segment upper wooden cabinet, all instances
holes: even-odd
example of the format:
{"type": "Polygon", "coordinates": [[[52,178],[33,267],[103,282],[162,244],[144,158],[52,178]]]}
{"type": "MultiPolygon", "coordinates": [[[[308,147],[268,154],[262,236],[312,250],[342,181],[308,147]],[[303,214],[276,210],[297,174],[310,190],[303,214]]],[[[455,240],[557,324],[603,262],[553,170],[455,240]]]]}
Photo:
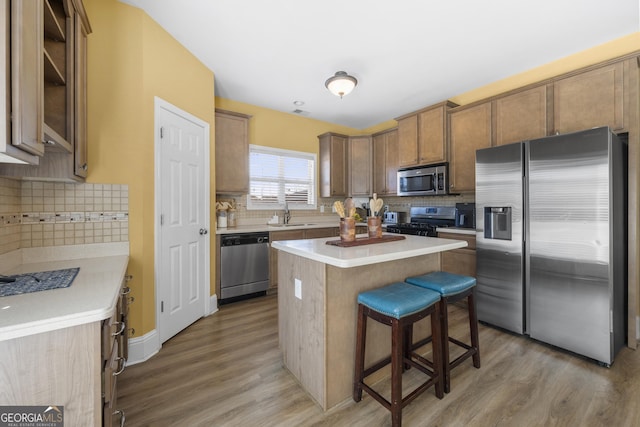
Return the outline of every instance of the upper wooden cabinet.
{"type": "Polygon", "coordinates": [[[541,138],[549,134],[547,123],[547,84],[495,99],[493,107],[495,130],[495,145],[500,145],[532,139],[541,138]]]}
{"type": "Polygon", "coordinates": [[[37,166],[0,164],[0,175],[40,178],[70,181],[83,181],[87,175],[87,38],[91,30],[83,4],[80,0],[46,0],[42,1],[10,1],[11,52],[10,57],[11,79],[10,96],[11,102],[11,144],[38,156],[36,161],[26,161],[37,166]]]}
{"type": "Polygon", "coordinates": [[[246,194],[249,190],[249,122],[250,116],[224,110],[216,109],[215,116],[215,148],[216,158],[215,162],[216,170],[216,193],[225,194],[246,194]]]}
{"type": "Polygon", "coordinates": [[[347,148],[348,136],[332,133],[326,133],[318,136],[319,140],[319,155],[320,197],[342,197],[347,196],[347,172],[346,168],[347,160],[347,148]]]}
{"type": "Polygon", "coordinates": [[[559,80],[553,83],[554,112],[553,116],[554,124],[554,133],[566,133],[601,126],[608,126],[615,131],[624,129],[624,89],[623,62],[618,62],[559,80]]]}
{"type": "Polygon", "coordinates": [[[47,151],[60,151],[68,153],[73,152],[75,101],[74,97],[76,74],[76,46],[75,8],[70,0],[44,0],[43,4],[44,22],[44,36],[40,56],[44,58],[44,120],[43,124],[44,140],[47,145],[47,151]]]}
{"type": "Polygon", "coordinates": [[[373,144],[373,191],[379,195],[397,195],[398,148],[398,129],[394,128],[377,134],[374,134],[372,138],[373,144]]]}
{"type": "Polygon", "coordinates": [[[11,66],[11,138],[12,144],[32,154],[42,156],[44,152],[44,137],[43,133],[44,107],[44,71],[43,62],[44,6],[46,2],[40,1],[10,1],[11,32],[11,50],[10,60],[11,66]]]}
{"type": "Polygon", "coordinates": [[[456,108],[449,114],[449,141],[450,155],[449,178],[450,191],[454,193],[475,191],[475,153],[477,149],[490,147],[492,139],[492,126],[491,101],[480,104],[456,108]]]}
{"type": "Polygon", "coordinates": [[[84,10],[81,10],[82,3],[76,4],[76,12],[74,16],[75,42],[75,68],[76,72],[75,79],[75,108],[74,112],[75,118],[74,143],[74,167],[75,175],[87,178],[88,162],[87,147],[88,143],[87,120],[87,40],[90,27],[84,10]]]}
{"type": "Polygon", "coordinates": [[[369,134],[365,136],[352,136],[348,138],[348,170],[348,192],[349,196],[368,196],[372,194],[372,138],[369,134]]]}
{"type": "Polygon", "coordinates": [[[448,109],[457,106],[454,103],[447,101],[398,118],[398,145],[399,151],[398,166],[403,167],[442,162],[447,161],[446,129],[446,117],[448,109]]]}

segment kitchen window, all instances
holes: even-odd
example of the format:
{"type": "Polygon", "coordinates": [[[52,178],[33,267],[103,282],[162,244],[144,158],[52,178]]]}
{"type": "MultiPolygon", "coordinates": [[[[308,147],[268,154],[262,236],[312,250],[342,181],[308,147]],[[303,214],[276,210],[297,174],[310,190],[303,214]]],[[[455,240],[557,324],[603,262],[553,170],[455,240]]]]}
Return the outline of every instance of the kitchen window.
{"type": "Polygon", "coordinates": [[[263,210],[282,209],[286,201],[290,210],[316,209],[316,154],[254,145],[250,145],[250,174],[249,193],[247,199],[247,210],[263,210]]]}

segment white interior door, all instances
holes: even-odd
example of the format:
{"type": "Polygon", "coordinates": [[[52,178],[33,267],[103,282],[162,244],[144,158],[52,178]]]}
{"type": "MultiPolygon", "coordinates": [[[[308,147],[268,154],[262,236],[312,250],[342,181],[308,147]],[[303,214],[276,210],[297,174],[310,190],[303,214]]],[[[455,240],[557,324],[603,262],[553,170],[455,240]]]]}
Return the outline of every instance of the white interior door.
{"type": "Polygon", "coordinates": [[[159,210],[156,258],[156,307],[158,331],[161,344],[207,313],[209,294],[209,202],[209,125],[169,104],[156,98],[156,160],[156,206],[159,210]]]}

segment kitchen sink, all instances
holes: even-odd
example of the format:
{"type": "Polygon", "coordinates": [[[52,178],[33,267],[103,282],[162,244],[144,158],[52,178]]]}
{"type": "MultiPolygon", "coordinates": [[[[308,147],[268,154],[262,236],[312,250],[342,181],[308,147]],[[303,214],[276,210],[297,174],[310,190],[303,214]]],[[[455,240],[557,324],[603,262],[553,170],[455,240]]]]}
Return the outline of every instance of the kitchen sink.
{"type": "Polygon", "coordinates": [[[289,223],[287,224],[267,224],[274,227],[295,227],[308,226],[317,225],[313,223],[289,223]]]}

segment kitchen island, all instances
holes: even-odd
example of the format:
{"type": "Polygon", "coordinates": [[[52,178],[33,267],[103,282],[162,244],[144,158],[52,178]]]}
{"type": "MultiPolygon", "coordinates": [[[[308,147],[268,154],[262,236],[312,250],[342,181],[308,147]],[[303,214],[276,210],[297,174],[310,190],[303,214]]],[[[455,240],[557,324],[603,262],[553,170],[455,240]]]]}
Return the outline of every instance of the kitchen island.
{"type": "MultiPolygon", "coordinates": [[[[331,238],[283,241],[272,242],[272,247],[278,250],[278,285],[279,340],[284,364],[316,402],[325,410],[329,409],[349,398],[352,393],[357,311],[357,295],[361,292],[403,280],[408,276],[422,274],[440,269],[440,252],[466,247],[467,241],[406,235],[403,240],[360,246],[342,248],[326,244],[331,238]]],[[[366,362],[367,366],[390,355],[390,328],[375,322],[369,322],[367,329],[367,343],[366,362]]],[[[420,322],[414,330],[415,336],[422,337],[430,333],[428,322],[420,322]]],[[[384,369],[378,372],[380,379],[389,372],[384,369]]]]}

